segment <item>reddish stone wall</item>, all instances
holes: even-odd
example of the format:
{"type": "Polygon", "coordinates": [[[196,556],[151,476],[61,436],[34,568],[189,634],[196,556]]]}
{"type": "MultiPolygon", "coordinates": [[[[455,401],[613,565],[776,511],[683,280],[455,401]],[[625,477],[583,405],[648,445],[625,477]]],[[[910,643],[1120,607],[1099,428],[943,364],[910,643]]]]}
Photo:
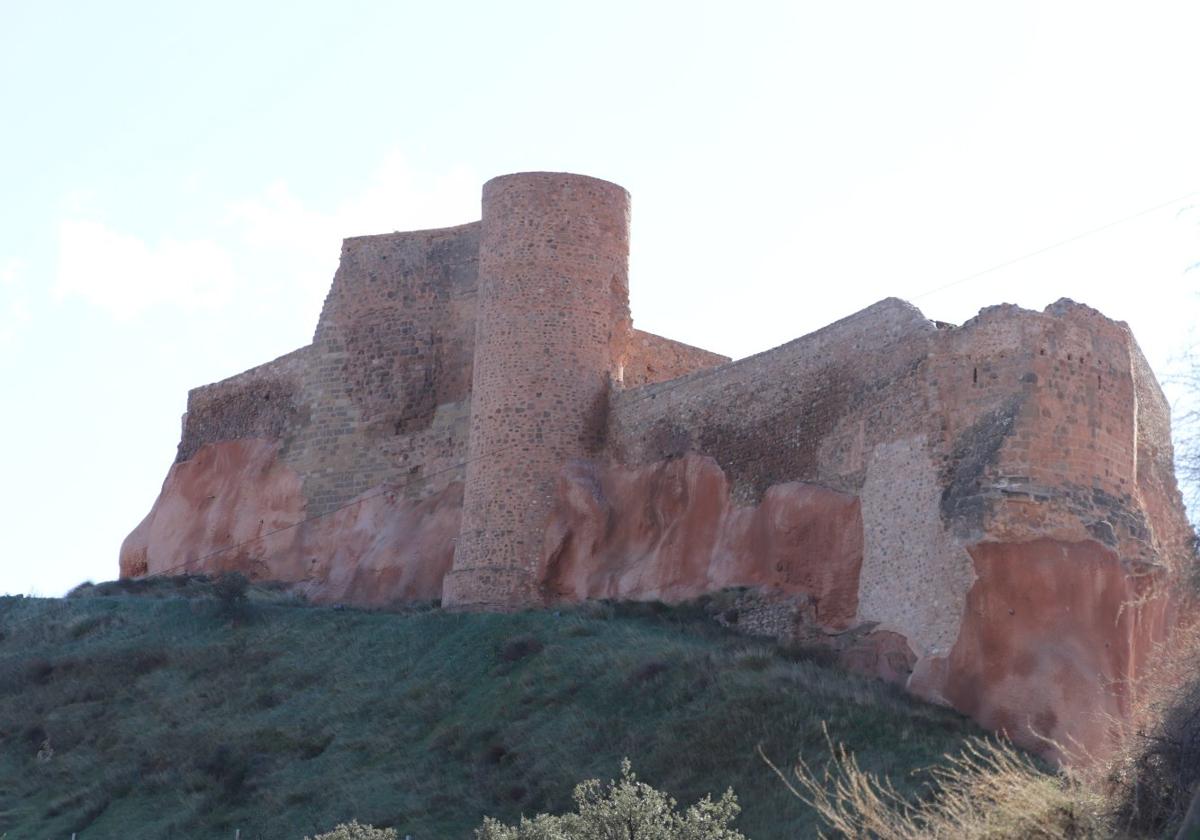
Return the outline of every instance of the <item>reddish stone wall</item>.
{"type": "Polygon", "coordinates": [[[189,393],[176,463],[191,459],[201,447],[207,444],[246,438],[281,439],[302,424],[305,411],[300,394],[311,348],[305,347],[277,359],[216,383],[192,389],[189,393]]]}
{"type": "Polygon", "coordinates": [[[731,358],[639,330],[632,330],[622,376],[622,385],[628,388],[675,379],[694,372],[728,363],[731,358]]]}
{"type": "Polygon", "coordinates": [[[738,499],[752,503],[769,486],[788,480],[817,481],[842,491],[861,492],[874,451],[882,444],[917,438],[943,489],[936,514],[958,539],[1015,538],[1052,529],[1064,539],[1095,539],[1145,561],[1180,548],[1186,540],[1171,470],[1167,408],[1126,327],[1076,303],[1061,302],[1040,313],[1009,307],[992,307],[959,328],[937,328],[906,303],[885,301],[820,331],[763,354],[676,380],[615,393],[610,416],[610,452],[624,464],[645,464],[691,451],[712,455],[732,479],[738,499]],[[1164,521],[1157,529],[1147,519],[1145,486],[1152,486],[1164,521]]]}
{"type": "Polygon", "coordinates": [[[615,393],[611,407],[609,432],[610,452],[624,464],[646,464],[692,451],[712,455],[731,479],[735,500],[754,503],[769,486],[788,481],[819,481],[836,489],[857,490],[865,470],[864,457],[873,443],[925,424],[926,405],[916,372],[927,350],[926,335],[936,329],[914,306],[893,298],[774,350],[674,380],[615,393]],[[902,391],[908,399],[891,398],[902,391]]]}
{"type": "Polygon", "coordinates": [[[187,461],[205,444],[242,439],[267,439],[281,442],[281,460],[302,476],[307,515],[326,514],[366,491],[388,483],[410,498],[423,498],[464,479],[475,325],[475,308],[480,224],[474,223],[453,228],[345,239],[340,265],[320,317],[312,345],[218,383],[191,391],[177,461],[187,461]]]}
{"type": "Polygon", "coordinates": [[[444,598],[450,605],[492,607],[529,603],[536,598],[533,574],[539,562],[558,469],[568,459],[596,452],[603,444],[608,392],[624,358],[628,341],[628,194],[616,185],[587,177],[550,173],[528,173],[492,179],[484,187],[476,352],[463,526],[444,598]]]}
{"type": "Polygon", "coordinates": [[[381,483],[400,485],[414,498],[430,494],[463,477],[460,465],[465,458],[474,332],[479,230],[477,223],[446,229],[353,238],[344,242],[341,261],[317,328],[303,391],[308,421],[285,441],[284,460],[304,476],[309,514],[325,513],[381,483]]]}
{"type": "Polygon", "coordinates": [[[452,228],[351,238],[344,241],[341,261],[315,331],[314,344],[328,354],[340,354],[346,389],[365,419],[388,427],[393,434],[414,431],[428,424],[437,405],[462,400],[470,391],[474,343],[474,315],[478,276],[479,222],[452,228]]]}

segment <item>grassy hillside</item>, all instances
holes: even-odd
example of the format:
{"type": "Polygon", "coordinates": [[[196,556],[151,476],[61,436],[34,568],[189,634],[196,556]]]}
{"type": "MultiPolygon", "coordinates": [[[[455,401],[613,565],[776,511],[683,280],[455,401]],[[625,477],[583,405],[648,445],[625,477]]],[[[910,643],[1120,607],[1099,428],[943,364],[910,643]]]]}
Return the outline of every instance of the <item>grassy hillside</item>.
{"type": "Polygon", "coordinates": [[[745,811],[737,825],[753,840],[813,836],[814,816],[787,792],[753,751],[760,741],[775,760],[787,764],[801,751],[811,763],[827,755],[820,723],[856,753],[864,766],[915,790],[929,765],[978,730],[956,714],[912,701],[890,687],[822,667],[799,654],[730,634],[684,608],[592,606],[571,611],[472,616],[431,610],[397,613],[315,608],[259,591],[242,617],[225,614],[207,582],[183,579],[141,587],[105,585],[65,600],[0,598],[0,834],[13,838],[220,838],[299,838],[353,817],[423,839],[468,837],[485,814],[501,817],[569,807],[572,785],[587,777],[613,778],[624,755],[643,779],[687,802],[733,786],[745,811]]]}

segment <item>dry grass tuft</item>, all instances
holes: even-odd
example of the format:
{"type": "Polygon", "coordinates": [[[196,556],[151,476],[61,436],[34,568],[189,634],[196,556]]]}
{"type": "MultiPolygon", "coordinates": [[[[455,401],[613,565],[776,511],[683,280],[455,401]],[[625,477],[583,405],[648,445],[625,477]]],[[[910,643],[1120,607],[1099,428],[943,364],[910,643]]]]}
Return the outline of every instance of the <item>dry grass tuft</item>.
{"type": "Polygon", "coordinates": [[[794,781],[762,755],[795,795],[815,810],[834,836],[857,840],[1025,840],[1076,840],[1111,837],[1103,798],[1070,773],[1048,773],[1006,742],[977,738],[969,740],[960,754],[946,756],[946,764],[931,769],[933,781],[926,797],[913,802],[896,791],[891,782],[862,770],[853,754],[829,741],[831,760],[820,774],[800,758],[794,769],[794,781]]]}
{"type": "MultiPolygon", "coordinates": [[[[1122,746],[1097,774],[1107,793],[1115,826],[1132,836],[1171,836],[1179,826],[1200,784],[1200,620],[1192,619],[1177,626],[1170,639],[1155,651],[1153,665],[1131,692],[1134,699],[1133,723],[1125,733],[1122,746]]],[[[1195,612],[1195,604],[1190,602],[1185,614],[1195,612]]]]}

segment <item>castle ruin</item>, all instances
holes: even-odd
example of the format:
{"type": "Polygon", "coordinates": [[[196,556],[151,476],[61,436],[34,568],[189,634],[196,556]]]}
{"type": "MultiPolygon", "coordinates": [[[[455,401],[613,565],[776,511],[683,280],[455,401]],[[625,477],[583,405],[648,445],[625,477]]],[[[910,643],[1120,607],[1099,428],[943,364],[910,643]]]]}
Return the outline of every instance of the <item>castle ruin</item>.
{"type": "Polygon", "coordinates": [[[121,546],[122,577],[230,570],[292,583],[316,600],[370,605],[434,599],[451,608],[509,610],[600,598],[682,600],[729,590],[736,603],[725,619],[756,630],[831,646],[847,667],[889,679],[1030,743],[1043,736],[1101,751],[1130,705],[1129,684],[1170,629],[1176,607],[1170,585],[1192,561],[1191,536],[1173,474],[1168,405],[1127,326],[1065,299],[1038,313],[1007,305],[988,308],[961,327],[932,322],[907,303],[891,298],[783,346],[738,361],[634,329],[628,306],[629,195],[615,184],[569,173],[524,173],[494,178],[483,187],[482,220],[453,228],[348,238],[311,345],[189,394],[177,458],[151,511],[121,546]]]}

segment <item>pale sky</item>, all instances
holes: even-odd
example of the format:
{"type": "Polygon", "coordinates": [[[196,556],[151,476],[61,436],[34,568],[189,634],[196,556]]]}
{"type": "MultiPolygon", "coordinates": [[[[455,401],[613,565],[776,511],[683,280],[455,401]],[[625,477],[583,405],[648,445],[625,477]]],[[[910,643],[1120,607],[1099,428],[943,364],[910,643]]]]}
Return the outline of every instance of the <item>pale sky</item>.
{"type": "Polygon", "coordinates": [[[931,318],[962,323],[985,305],[1006,302],[1037,308],[1066,295],[1129,323],[1161,377],[1197,322],[1200,249],[1200,3],[1010,2],[569,3],[247,2],[0,2],[0,512],[0,592],[58,595],[81,581],[115,578],[119,543],[149,510],[173,457],[188,388],[219,379],[308,343],[344,237],[477,220],[481,182],[498,174],[528,170],[574,171],[616,181],[633,193],[632,304],[636,326],[738,357],[785,342],[889,295],[910,299],[931,318]],[[929,291],[1175,199],[1163,208],[939,292],[929,291]]]}

